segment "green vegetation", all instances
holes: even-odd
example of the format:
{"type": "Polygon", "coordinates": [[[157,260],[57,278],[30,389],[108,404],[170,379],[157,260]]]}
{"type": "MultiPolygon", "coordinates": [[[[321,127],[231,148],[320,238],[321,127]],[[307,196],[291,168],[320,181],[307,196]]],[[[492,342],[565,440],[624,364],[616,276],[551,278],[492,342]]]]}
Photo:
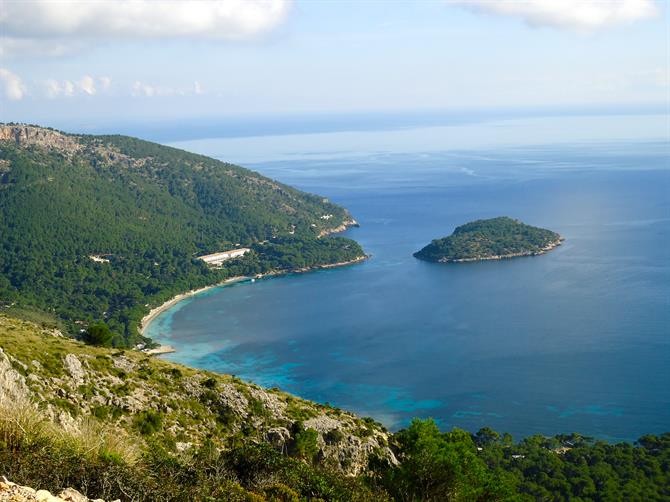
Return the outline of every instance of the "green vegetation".
{"type": "Polygon", "coordinates": [[[31,128],[42,139],[0,143],[0,308],[16,316],[37,320],[76,335],[84,333],[89,325],[102,321],[111,329],[113,346],[127,346],[140,339],[136,327],[150,305],[158,305],[178,293],[217,283],[233,276],[292,270],[352,260],[365,254],[356,242],[342,238],[318,238],[352,220],[346,210],[316,195],[304,193],[237,166],[165,146],[122,136],[72,136],[40,128],[31,128]],[[219,269],[208,268],[197,256],[242,246],[251,247],[253,251],[219,269]]]}
{"type": "Polygon", "coordinates": [[[515,443],[510,435],[485,428],[473,434],[460,430],[441,432],[432,420],[415,420],[408,428],[389,435],[372,419],[359,419],[346,412],[245,383],[233,377],[205,372],[146,357],[136,351],[120,351],[85,345],[74,340],[53,336],[49,330],[0,315],[0,371],[6,378],[0,394],[0,471],[15,482],[56,492],[70,486],[97,498],[144,501],[385,501],[664,501],[670,498],[670,434],[644,436],[635,443],[611,444],[576,435],[534,436],[515,443]],[[65,430],[46,418],[65,412],[77,420],[78,427],[65,430]],[[63,361],[68,353],[80,360],[84,373],[75,378],[63,361]],[[17,380],[10,370],[22,376],[31,396],[5,396],[6,391],[20,394],[20,385],[10,386],[17,380]],[[362,452],[371,452],[357,470],[347,470],[362,452]],[[287,440],[277,443],[266,434],[284,429],[287,440]],[[337,427],[319,432],[315,427],[322,422],[337,420],[337,427]],[[366,439],[359,439],[359,430],[365,430],[366,439]]]}
{"type": "Polygon", "coordinates": [[[85,342],[94,345],[104,347],[110,347],[112,344],[112,340],[113,336],[109,328],[105,323],[100,322],[88,326],[83,338],[85,342]]]}
{"type": "Polygon", "coordinates": [[[537,436],[529,437],[514,445],[509,438],[501,437],[494,433],[485,439],[474,437],[482,449],[479,456],[491,470],[508,472],[516,480],[518,492],[524,500],[581,501],[670,501],[670,432],[659,436],[651,435],[641,437],[635,444],[626,443],[612,444],[574,434],[551,437],[537,436]]]}
{"type": "Polygon", "coordinates": [[[457,227],[450,236],[435,240],[413,255],[419,259],[435,262],[448,262],[473,261],[521,256],[528,256],[540,254],[554,247],[560,243],[561,239],[560,235],[552,231],[527,225],[508,217],[499,217],[485,220],[479,220],[457,227]]]}

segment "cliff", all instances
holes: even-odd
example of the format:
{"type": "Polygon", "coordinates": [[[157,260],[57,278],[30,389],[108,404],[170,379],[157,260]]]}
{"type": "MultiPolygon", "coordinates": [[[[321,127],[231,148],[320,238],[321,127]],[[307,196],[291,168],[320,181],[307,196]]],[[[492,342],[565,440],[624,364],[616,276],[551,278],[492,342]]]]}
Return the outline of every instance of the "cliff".
{"type": "Polygon", "coordinates": [[[0,124],[0,141],[7,141],[12,142],[21,147],[36,145],[40,147],[61,151],[76,152],[83,148],[76,136],[66,134],[51,129],[27,125],[4,125],[0,124]]]}

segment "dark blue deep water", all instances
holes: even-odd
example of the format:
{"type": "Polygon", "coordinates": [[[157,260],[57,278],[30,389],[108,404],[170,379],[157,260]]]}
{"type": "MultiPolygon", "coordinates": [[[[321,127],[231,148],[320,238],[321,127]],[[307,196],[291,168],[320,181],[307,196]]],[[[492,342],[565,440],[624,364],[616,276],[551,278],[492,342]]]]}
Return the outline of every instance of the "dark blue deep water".
{"type": "Polygon", "coordinates": [[[574,431],[610,440],[633,440],[644,434],[670,430],[670,174],[667,142],[636,140],[438,152],[341,154],[336,151],[249,166],[269,176],[327,197],[349,208],[362,226],[345,234],[361,243],[372,258],[361,265],[282,277],[214,289],[179,304],[151,323],[148,334],[179,349],[168,358],[193,366],[234,374],[268,387],[276,386],[306,398],[329,403],[377,418],[391,428],[403,427],[413,416],[434,417],[443,428],[459,427],[474,431],[485,425],[520,436],[574,431]],[[496,262],[449,265],[431,264],[415,260],[411,254],[434,238],[446,235],[463,222],[505,214],[562,233],[566,244],[544,256],[496,262]]]}

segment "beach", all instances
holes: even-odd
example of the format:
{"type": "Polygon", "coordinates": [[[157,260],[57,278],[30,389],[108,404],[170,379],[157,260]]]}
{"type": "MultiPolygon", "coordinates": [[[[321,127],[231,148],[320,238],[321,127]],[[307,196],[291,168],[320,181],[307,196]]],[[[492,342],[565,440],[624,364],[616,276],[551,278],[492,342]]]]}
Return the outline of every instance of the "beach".
{"type": "MultiPolygon", "coordinates": [[[[152,309],[147,315],[142,318],[139,328],[140,334],[144,335],[147,328],[154,319],[162,313],[183,300],[214,288],[244,281],[294,273],[302,273],[322,269],[326,269],[351,265],[366,260],[369,256],[363,255],[348,261],[319,265],[297,269],[277,271],[272,271],[252,277],[246,276],[236,276],[219,283],[179,294],[159,306],[152,309]]],[[[171,352],[175,351],[171,346],[163,351],[152,352],[156,354],[171,352]]]]}
{"type": "Polygon", "coordinates": [[[144,333],[149,324],[159,315],[163,312],[185,299],[196,295],[203,292],[217,287],[226,285],[251,279],[250,277],[244,276],[236,276],[219,283],[182,293],[175,296],[159,306],[154,308],[145,316],[141,320],[139,328],[140,334],[144,335],[144,333]]]}

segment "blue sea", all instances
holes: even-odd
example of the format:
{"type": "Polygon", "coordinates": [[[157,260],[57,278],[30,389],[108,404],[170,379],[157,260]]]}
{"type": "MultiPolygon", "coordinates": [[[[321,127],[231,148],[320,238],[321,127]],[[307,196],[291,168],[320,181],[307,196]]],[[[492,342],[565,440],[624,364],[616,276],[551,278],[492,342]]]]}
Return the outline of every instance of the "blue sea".
{"type": "Polygon", "coordinates": [[[670,153],[666,116],[626,116],[522,118],[402,129],[219,138],[173,142],[176,146],[241,164],[301,189],[318,193],[348,208],[361,226],[344,233],[362,244],[372,258],[359,265],[219,287],[184,301],[159,316],[149,327],[148,335],[179,350],[167,358],[188,365],[226,373],[373,417],[395,430],[416,417],[433,417],[444,430],[459,427],[473,432],[485,426],[520,436],[575,432],[612,441],[632,441],[644,434],[670,431],[670,153]],[[546,255],[505,261],[442,265],[417,261],[411,254],[464,222],[503,215],[557,231],[567,239],[563,245],[546,255]]]}

